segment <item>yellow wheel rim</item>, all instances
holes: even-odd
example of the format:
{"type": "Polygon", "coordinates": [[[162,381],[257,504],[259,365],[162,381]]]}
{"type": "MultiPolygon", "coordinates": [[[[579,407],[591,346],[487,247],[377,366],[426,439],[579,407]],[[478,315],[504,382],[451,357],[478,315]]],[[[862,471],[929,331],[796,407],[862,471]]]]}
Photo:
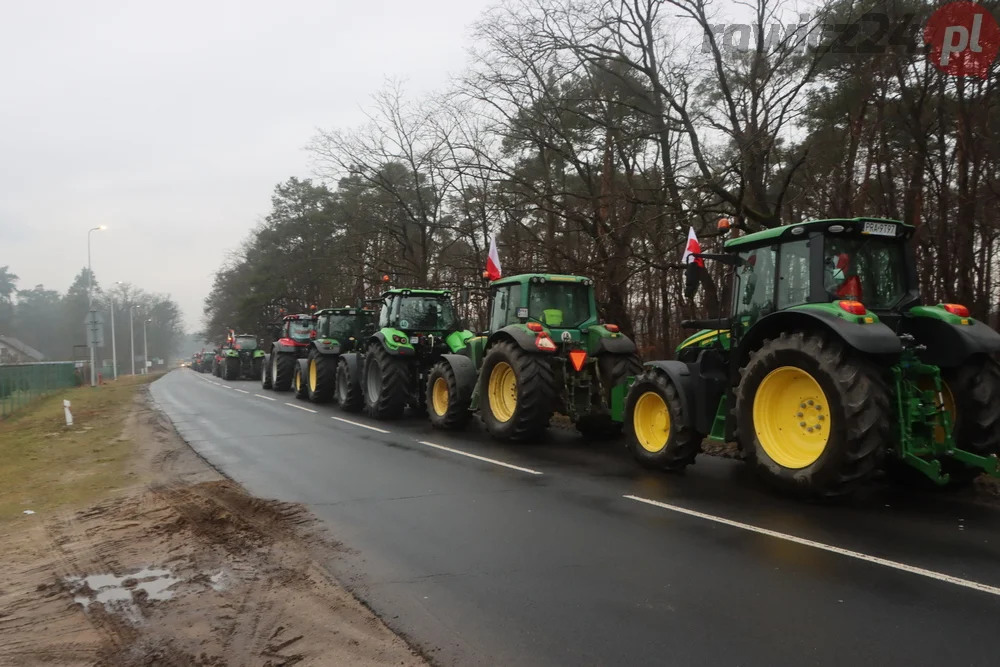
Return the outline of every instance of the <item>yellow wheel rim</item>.
{"type": "Polygon", "coordinates": [[[785,366],[771,371],[758,386],[753,401],[753,413],[754,429],[761,446],[769,457],[780,466],[791,469],[805,468],[819,459],[827,445],[831,428],[831,414],[827,397],[814,377],[799,367],[785,366]]]}
{"type": "Polygon", "coordinates": [[[436,414],[443,417],[447,413],[449,402],[449,398],[447,381],[442,377],[437,377],[432,386],[432,406],[436,414]]]}
{"type": "Polygon", "coordinates": [[[517,381],[516,376],[511,366],[505,362],[500,362],[491,370],[488,386],[488,399],[493,416],[500,422],[507,422],[513,417],[517,404],[517,381]]]}
{"type": "Polygon", "coordinates": [[[311,360],[309,363],[309,386],[311,391],[315,392],[318,384],[317,377],[317,364],[315,360],[311,360]]]}
{"type": "Polygon", "coordinates": [[[633,430],[640,446],[645,450],[652,453],[660,452],[667,446],[671,431],[671,418],[667,404],[660,394],[654,391],[647,391],[638,398],[633,411],[633,430]]]}
{"type": "Polygon", "coordinates": [[[294,376],[294,382],[296,390],[299,391],[301,390],[301,375],[297,370],[294,376]]]}

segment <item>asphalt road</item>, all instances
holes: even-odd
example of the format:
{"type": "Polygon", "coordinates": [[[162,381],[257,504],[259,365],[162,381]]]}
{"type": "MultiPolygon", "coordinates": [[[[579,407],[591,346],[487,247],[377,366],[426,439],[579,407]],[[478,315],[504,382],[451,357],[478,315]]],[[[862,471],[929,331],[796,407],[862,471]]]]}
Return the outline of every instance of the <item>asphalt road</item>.
{"type": "Polygon", "coordinates": [[[757,485],[740,463],[702,456],[684,477],[639,470],[619,442],[594,445],[554,428],[546,443],[522,445],[493,442],[474,423],[460,435],[437,432],[419,417],[384,423],[261,389],[251,381],[223,383],[210,376],[179,369],[151,385],[153,396],[187,441],[212,464],[260,496],[305,503],[346,547],[328,567],[363,601],[440,665],[690,665],[777,666],[1000,665],[1000,511],[947,497],[884,491],[846,507],[811,506],[772,496],[757,485]]]}

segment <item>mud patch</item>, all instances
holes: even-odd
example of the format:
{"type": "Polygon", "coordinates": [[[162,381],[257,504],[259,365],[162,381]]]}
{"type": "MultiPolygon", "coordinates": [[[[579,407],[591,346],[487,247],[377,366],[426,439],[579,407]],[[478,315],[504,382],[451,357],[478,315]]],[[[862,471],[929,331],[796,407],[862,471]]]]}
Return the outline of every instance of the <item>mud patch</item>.
{"type": "Polygon", "coordinates": [[[337,545],[322,534],[302,506],[252,498],[234,483],[219,476],[191,451],[142,399],[125,432],[136,445],[131,469],[137,485],[112,498],[80,511],[60,514],[11,536],[0,548],[0,666],[85,665],[104,667],[227,667],[231,666],[288,667],[295,665],[423,665],[423,661],[376,617],[330,578],[321,563],[337,555],[337,545]]]}

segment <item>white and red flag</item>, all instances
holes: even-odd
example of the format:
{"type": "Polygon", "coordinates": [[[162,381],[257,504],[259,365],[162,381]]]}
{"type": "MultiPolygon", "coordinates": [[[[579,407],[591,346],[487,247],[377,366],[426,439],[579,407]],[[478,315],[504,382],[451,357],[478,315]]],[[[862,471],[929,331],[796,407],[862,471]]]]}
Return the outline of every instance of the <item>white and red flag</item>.
{"type": "Polygon", "coordinates": [[[491,237],[491,239],[486,266],[486,275],[491,281],[500,279],[502,273],[501,267],[496,244],[495,237],[491,237]]]}
{"type": "MultiPolygon", "coordinates": [[[[701,247],[694,230],[693,227],[689,227],[689,233],[685,249],[681,261],[682,264],[686,264],[692,261],[691,254],[698,254],[702,252],[701,247]]],[[[693,258],[693,260],[699,267],[704,267],[704,260],[700,258],[693,258]]]]}

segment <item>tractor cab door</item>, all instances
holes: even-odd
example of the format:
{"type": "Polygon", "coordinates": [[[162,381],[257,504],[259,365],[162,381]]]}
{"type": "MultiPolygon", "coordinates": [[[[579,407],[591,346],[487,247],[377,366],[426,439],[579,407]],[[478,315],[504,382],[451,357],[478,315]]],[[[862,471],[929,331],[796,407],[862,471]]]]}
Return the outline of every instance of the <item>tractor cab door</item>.
{"type": "Polygon", "coordinates": [[[491,298],[490,320],[488,326],[488,332],[497,331],[511,324],[519,322],[518,311],[522,306],[522,287],[520,283],[501,285],[494,289],[491,298]]]}
{"type": "Polygon", "coordinates": [[[773,246],[751,249],[739,254],[744,261],[737,269],[733,290],[731,338],[734,344],[738,345],[748,330],[758,321],[775,310],[775,293],[776,273],[775,268],[776,252],[773,246]]]}

